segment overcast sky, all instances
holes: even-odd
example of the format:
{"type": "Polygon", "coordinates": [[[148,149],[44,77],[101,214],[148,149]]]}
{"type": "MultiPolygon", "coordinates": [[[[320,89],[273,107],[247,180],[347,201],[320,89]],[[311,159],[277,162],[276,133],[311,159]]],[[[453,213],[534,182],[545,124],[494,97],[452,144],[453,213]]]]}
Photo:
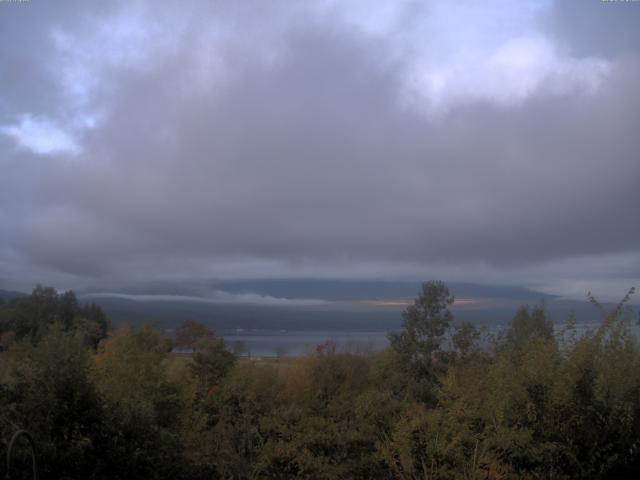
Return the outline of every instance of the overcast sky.
{"type": "Polygon", "coordinates": [[[0,3],[0,288],[30,289],[36,282],[62,287],[119,291],[147,281],[312,277],[325,278],[442,279],[523,286],[583,299],[587,290],[619,298],[640,279],[640,2],[574,1],[257,1],[33,1],[0,3]]]}

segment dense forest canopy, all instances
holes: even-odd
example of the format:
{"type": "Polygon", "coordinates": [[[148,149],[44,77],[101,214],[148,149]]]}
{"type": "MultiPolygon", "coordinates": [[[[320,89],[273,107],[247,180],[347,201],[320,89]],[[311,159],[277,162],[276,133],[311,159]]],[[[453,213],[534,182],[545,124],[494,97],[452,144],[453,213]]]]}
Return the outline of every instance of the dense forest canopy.
{"type": "MultiPolygon", "coordinates": [[[[457,324],[450,310],[454,297],[443,282],[426,282],[414,303],[403,312],[403,330],[389,334],[390,347],[380,352],[344,351],[327,341],[305,356],[262,362],[236,356],[214,332],[205,326],[188,320],[170,336],[152,324],[114,329],[98,305],[80,305],[73,292],[59,293],[50,288],[37,287],[31,295],[0,302],[0,430],[4,448],[15,431],[26,428],[35,438],[41,478],[257,479],[262,478],[355,479],[444,479],[631,478],[640,474],[640,347],[630,328],[631,317],[625,307],[628,296],[611,312],[604,312],[599,328],[579,334],[573,317],[557,332],[541,306],[519,308],[503,334],[491,339],[473,324],[457,324]],[[187,347],[191,355],[175,353],[187,347]]],[[[11,467],[13,479],[30,469],[24,444],[11,467]]]]}

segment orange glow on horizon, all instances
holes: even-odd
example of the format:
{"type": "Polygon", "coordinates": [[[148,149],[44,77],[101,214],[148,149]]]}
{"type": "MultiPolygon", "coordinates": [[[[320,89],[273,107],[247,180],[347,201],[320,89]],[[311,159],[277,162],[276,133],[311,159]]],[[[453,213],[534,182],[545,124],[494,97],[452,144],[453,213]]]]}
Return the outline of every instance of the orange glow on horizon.
{"type": "MultiPolygon", "coordinates": [[[[412,304],[414,300],[412,299],[368,299],[352,300],[347,303],[370,307],[378,307],[382,308],[387,307],[406,307],[412,304]]],[[[486,302],[486,299],[470,298],[456,298],[453,305],[459,306],[478,305],[486,302]]]]}

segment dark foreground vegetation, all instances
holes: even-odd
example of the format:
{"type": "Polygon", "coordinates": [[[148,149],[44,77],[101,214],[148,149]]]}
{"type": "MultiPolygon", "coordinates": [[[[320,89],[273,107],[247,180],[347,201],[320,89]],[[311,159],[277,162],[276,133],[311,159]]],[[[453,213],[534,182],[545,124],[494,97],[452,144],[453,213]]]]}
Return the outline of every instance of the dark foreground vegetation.
{"type": "MultiPolygon", "coordinates": [[[[0,304],[0,428],[4,450],[11,434],[22,427],[32,433],[37,446],[41,478],[112,479],[252,479],[256,478],[363,479],[492,479],[637,478],[640,473],[640,350],[625,314],[625,299],[613,312],[604,313],[601,327],[579,335],[573,319],[557,334],[542,307],[520,308],[502,336],[488,340],[472,325],[455,325],[449,309],[453,299],[444,283],[428,282],[412,306],[403,313],[403,330],[390,335],[391,347],[383,352],[345,352],[326,342],[304,357],[263,364],[235,357],[209,329],[188,321],[170,338],[152,325],[110,331],[106,317],[97,306],[81,306],[71,291],[61,295],[48,288],[36,288],[32,295],[0,304]],[[194,350],[192,358],[171,354],[174,345],[194,350]]],[[[17,450],[11,478],[29,470],[24,446],[17,450]]]]}

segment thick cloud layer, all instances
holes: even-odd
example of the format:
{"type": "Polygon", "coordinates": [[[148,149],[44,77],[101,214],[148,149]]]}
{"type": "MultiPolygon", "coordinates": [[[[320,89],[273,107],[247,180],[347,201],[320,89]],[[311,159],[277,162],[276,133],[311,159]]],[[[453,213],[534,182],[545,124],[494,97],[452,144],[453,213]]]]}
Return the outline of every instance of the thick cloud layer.
{"type": "Polygon", "coordinates": [[[268,2],[138,2],[0,3],[0,269],[0,278],[13,287],[39,280],[64,286],[103,285],[109,288],[154,279],[314,276],[364,276],[423,277],[432,273],[461,280],[527,283],[548,290],[556,286],[572,292],[584,281],[636,282],[640,278],[639,161],[640,75],[640,4],[605,2],[515,4],[499,1],[478,7],[474,2],[268,2]],[[610,272],[603,272],[602,259],[612,259],[610,272]]]}

